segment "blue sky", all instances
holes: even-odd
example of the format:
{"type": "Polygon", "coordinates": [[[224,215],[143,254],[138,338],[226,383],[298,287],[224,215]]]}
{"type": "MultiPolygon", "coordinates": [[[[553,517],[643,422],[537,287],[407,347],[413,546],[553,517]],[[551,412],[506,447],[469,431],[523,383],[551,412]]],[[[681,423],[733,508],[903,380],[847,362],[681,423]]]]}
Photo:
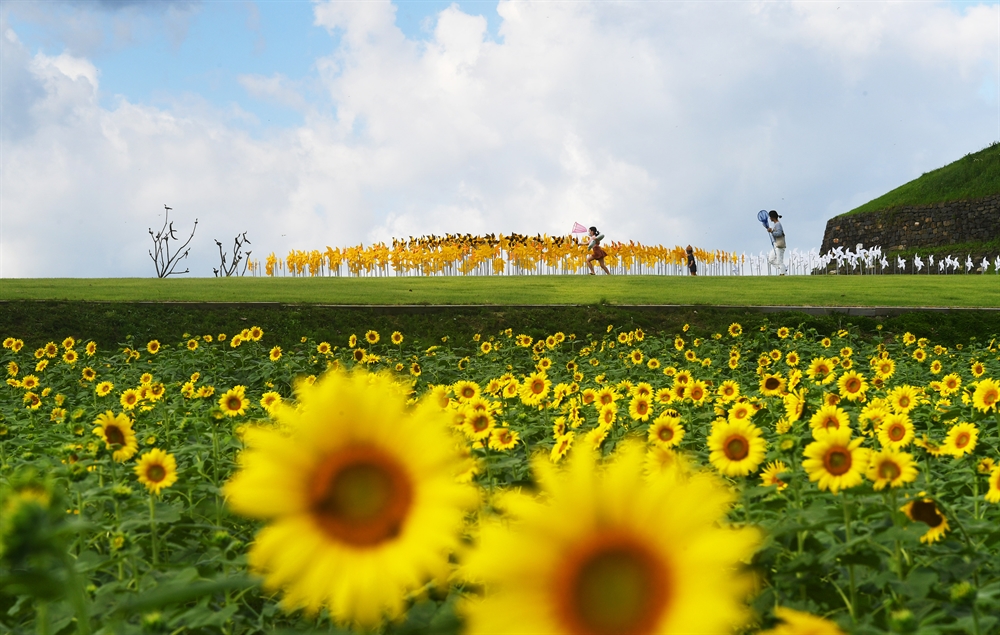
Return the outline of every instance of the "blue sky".
{"type": "Polygon", "coordinates": [[[190,264],[195,275],[211,275],[217,240],[248,230],[257,255],[373,242],[426,233],[563,233],[575,222],[600,225],[612,239],[756,252],[769,246],[751,219],[761,207],[782,210],[791,248],[818,248],[826,221],[919,175],[1000,140],[1000,6],[995,2],[705,2],[624,0],[444,2],[333,1],[295,2],[101,1],[5,2],[0,5],[0,109],[0,276],[149,276],[146,227],[156,225],[166,202],[180,224],[200,219],[190,264]]]}

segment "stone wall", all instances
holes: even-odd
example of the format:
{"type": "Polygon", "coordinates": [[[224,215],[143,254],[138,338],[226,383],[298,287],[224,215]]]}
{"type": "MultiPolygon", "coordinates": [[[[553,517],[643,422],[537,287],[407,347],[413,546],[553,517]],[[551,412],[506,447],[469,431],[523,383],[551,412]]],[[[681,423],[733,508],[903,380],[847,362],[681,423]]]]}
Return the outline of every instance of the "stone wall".
{"type": "Polygon", "coordinates": [[[836,217],[828,221],[820,253],[825,253],[839,246],[853,250],[859,242],[866,247],[881,246],[886,253],[959,243],[976,242],[988,242],[1000,238],[1000,194],[979,199],[918,206],[906,206],[884,211],[863,213],[842,217],[836,217]]]}

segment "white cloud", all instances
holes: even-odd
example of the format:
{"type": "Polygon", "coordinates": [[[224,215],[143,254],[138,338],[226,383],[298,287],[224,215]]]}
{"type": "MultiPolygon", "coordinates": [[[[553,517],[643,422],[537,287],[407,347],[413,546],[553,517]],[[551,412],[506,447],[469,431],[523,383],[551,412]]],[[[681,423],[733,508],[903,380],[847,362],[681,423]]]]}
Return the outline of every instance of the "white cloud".
{"type": "Polygon", "coordinates": [[[279,74],[244,74],[238,79],[251,96],[283,103],[305,114],[303,126],[252,136],[244,130],[254,119],[235,105],[217,106],[198,95],[178,95],[171,106],[156,108],[122,98],[110,109],[96,101],[101,71],[82,54],[30,55],[6,26],[3,58],[4,99],[0,276],[89,275],[150,275],[148,226],[159,227],[163,203],[171,205],[180,233],[200,218],[189,265],[196,275],[210,275],[217,258],[214,237],[229,245],[233,236],[247,230],[255,256],[430,233],[480,232],[565,233],[574,221],[600,226],[611,239],[758,251],[768,245],[752,217],[762,207],[781,209],[794,247],[818,247],[826,219],[995,139],[996,103],[980,95],[982,83],[996,77],[997,6],[973,7],[963,14],[929,3],[781,3],[543,3],[506,0],[495,7],[502,21],[495,41],[488,33],[486,19],[452,6],[439,14],[427,41],[408,40],[395,26],[395,7],[386,1],[316,3],[315,23],[339,37],[340,47],[315,62],[319,87],[279,74]],[[333,104],[333,111],[308,96],[320,89],[333,104]]]}

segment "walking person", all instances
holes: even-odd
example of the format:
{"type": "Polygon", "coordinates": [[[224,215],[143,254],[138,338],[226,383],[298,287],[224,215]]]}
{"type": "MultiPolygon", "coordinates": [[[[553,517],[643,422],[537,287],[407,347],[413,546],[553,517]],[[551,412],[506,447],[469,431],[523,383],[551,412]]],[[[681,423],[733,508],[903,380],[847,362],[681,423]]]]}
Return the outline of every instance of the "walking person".
{"type": "Polygon", "coordinates": [[[692,246],[688,245],[686,249],[687,261],[687,265],[691,276],[697,276],[697,266],[694,255],[692,246]]]}
{"type": "Polygon", "coordinates": [[[611,273],[605,265],[604,260],[607,254],[599,243],[604,239],[604,235],[599,233],[595,226],[591,226],[588,234],[591,238],[588,248],[589,253],[586,258],[586,263],[588,267],[590,275],[596,275],[594,270],[593,261],[596,260],[606,275],[611,273]]]}
{"type": "Polygon", "coordinates": [[[784,263],[784,255],[786,247],[785,233],[779,219],[783,217],[778,214],[776,210],[770,210],[769,215],[772,225],[766,229],[772,234],[774,248],[772,253],[768,258],[768,262],[777,268],[779,275],[786,275],[786,269],[784,263]]]}

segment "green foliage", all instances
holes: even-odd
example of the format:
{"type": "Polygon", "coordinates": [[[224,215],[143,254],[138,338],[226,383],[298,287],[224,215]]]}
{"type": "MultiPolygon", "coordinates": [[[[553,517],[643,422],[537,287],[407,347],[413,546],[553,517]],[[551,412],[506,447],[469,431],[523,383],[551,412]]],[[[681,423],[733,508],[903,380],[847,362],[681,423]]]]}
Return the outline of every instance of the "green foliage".
{"type": "Polygon", "coordinates": [[[846,216],[866,212],[890,209],[903,206],[924,205],[950,201],[982,198],[1000,193],[1000,143],[995,143],[977,152],[968,154],[959,160],[925,174],[881,196],[842,215],[846,216]]]}

